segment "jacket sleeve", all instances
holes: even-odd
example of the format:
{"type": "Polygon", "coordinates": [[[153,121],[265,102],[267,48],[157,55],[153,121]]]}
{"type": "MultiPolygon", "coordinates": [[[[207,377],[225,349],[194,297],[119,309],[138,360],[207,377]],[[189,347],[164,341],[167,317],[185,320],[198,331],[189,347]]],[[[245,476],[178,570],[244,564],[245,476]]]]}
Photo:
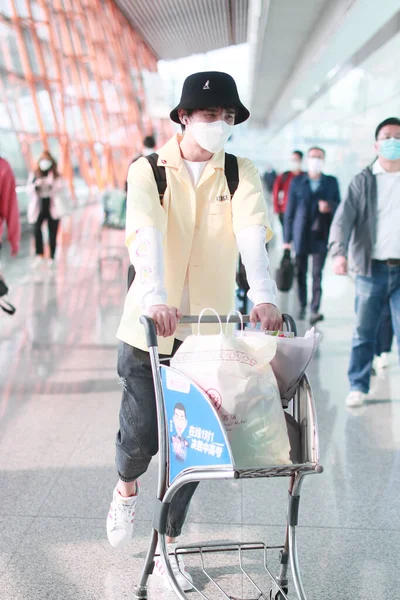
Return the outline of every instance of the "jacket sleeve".
{"type": "Polygon", "coordinates": [[[296,181],[295,179],[290,183],[288,201],[285,213],[284,222],[284,243],[288,244],[292,242],[293,238],[293,227],[294,219],[297,207],[296,186],[296,181]]]}
{"type": "Polygon", "coordinates": [[[149,162],[144,158],[139,158],[136,162],[132,163],[129,169],[128,178],[127,210],[126,223],[126,244],[128,248],[136,236],[136,232],[145,227],[153,227],[159,230],[164,237],[167,226],[167,219],[165,211],[161,205],[156,183],[152,169],[149,162]]]}
{"type": "Polygon", "coordinates": [[[242,158],[238,158],[239,178],[239,184],[235,193],[232,198],[232,224],[235,235],[242,229],[251,225],[260,225],[266,227],[266,243],[273,237],[273,232],[269,222],[266,203],[263,194],[260,176],[257,167],[248,159],[242,158]]]}
{"type": "Polygon", "coordinates": [[[20,219],[19,210],[16,192],[16,184],[13,172],[9,166],[0,182],[0,196],[2,200],[1,217],[7,222],[7,228],[8,238],[13,255],[18,253],[21,235],[20,230],[20,219]]]}
{"type": "Polygon", "coordinates": [[[273,186],[273,203],[274,211],[277,215],[280,211],[279,210],[279,193],[281,189],[282,174],[280,174],[276,179],[273,186]]]}
{"type": "Polygon", "coordinates": [[[53,188],[53,192],[56,194],[64,191],[66,186],[66,181],[60,176],[54,180],[53,188]]]}
{"type": "Polygon", "coordinates": [[[164,282],[164,268],[163,237],[161,231],[152,227],[146,227],[140,229],[128,249],[131,262],[135,269],[137,280],[137,292],[139,296],[141,306],[144,310],[155,305],[162,305],[167,303],[167,294],[164,282]]]}
{"type": "Polygon", "coordinates": [[[258,225],[253,225],[246,228],[242,229],[236,234],[237,246],[243,262],[245,269],[249,286],[248,296],[255,306],[264,303],[268,303],[277,305],[277,287],[275,282],[271,279],[270,270],[270,263],[268,254],[265,244],[265,228],[258,225]]]}
{"type": "Polygon", "coordinates": [[[357,206],[360,193],[360,181],[359,176],[355,176],[351,182],[345,200],[339,206],[335,214],[330,230],[329,245],[329,249],[332,256],[342,256],[347,257],[349,243],[356,219],[357,213],[357,206]]]}
{"type": "Polygon", "coordinates": [[[332,177],[332,180],[333,192],[331,201],[329,202],[331,210],[332,218],[339,206],[341,201],[340,194],[339,185],[338,181],[336,177],[332,177]]]}

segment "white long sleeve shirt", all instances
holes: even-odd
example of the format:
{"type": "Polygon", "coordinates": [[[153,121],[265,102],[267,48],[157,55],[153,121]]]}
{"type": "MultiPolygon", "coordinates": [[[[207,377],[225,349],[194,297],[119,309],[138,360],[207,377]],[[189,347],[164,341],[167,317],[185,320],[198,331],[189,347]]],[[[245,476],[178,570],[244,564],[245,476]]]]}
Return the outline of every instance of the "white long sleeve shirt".
{"type": "MultiPolygon", "coordinates": [[[[130,259],[136,270],[136,275],[139,279],[140,301],[143,311],[154,305],[167,304],[167,293],[164,286],[164,273],[163,242],[161,232],[155,228],[145,227],[139,231],[134,241],[129,247],[130,259]]],[[[265,246],[265,227],[257,225],[253,225],[242,229],[236,235],[237,245],[245,267],[248,281],[250,287],[248,296],[254,305],[268,303],[276,305],[277,301],[277,290],[275,282],[270,278],[269,259],[265,246]]],[[[181,301],[180,311],[184,314],[189,314],[190,310],[189,289],[188,279],[186,279],[181,301]]],[[[180,325],[175,336],[179,339],[185,339],[191,332],[190,327],[180,325]]]]}

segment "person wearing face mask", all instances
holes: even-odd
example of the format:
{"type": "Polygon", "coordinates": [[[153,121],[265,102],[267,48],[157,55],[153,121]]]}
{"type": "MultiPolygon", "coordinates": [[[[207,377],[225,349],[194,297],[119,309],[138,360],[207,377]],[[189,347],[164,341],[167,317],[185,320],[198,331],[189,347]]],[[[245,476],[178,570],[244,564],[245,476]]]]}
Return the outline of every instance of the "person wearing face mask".
{"type": "Polygon", "coordinates": [[[39,159],[35,170],[30,176],[28,180],[28,193],[30,197],[30,201],[28,207],[28,222],[33,225],[33,230],[35,242],[35,249],[36,257],[33,266],[36,267],[43,263],[44,257],[44,249],[42,231],[43,224],[46,220],[48,224],[50,255],[49,262],[51,266],[54,264],[57,240],[57,234],[59,226],[60,218],[68,212],[67,204],[64,191],[64,183],[58,171],[57,164],[50,152],[44,151],[39,159]]]}
{"type": "MultiPolygon", "coordinates": [[[[276,286],[269,273],[269,263],[265,244],[272,236],[258,170],[249,159],[233,157],[238,170],[235,192],[231,195],[225,170],[226,160],[224,147],[235,126],[247,120],[250,114],[240,100],[234,79],[229,74],[218,72],[205,72],[192,74],[184,82],[180,103],[171,113],[171,120],[182,126],[183,134],[172,137],[153,157],[141,158],[131,165],[128,176],[128,195],[126,229],[126,242],[136,274],[128,292],[117,336],[120,340],[117,371],[123,382],[123,395],[120,413],[120,426],[116,443],[116,464],[119,480],[114,490],[107,522],[107,534],[112,547],[123,547],[132,540],[134,515],[139,491],[138,479],[147,469],[157,450],[157,427],[154,390],[144,329],[138,320],[143,311],[155,321],[160,355],[166,357],[173,355],[187,335],[197,330],[178,325],[182,314],[199,314],[205,307],[213,307],[219,314],[226,314],[234,308],[236,264],[239,250],[246,268],[250,289],[248,294],[254,305],[251,315],[252,323],[260,322],[263,329],[281,329],[281,315],[276,306],[277,294],[276,286]],[[154,166],[164,172],[166,187],[161,195],[155,177],[154,166]]],[[[171,545],[180,534],[189,503],[197,484],[182,487],[172,500],[167,527],[167,542],[171,545]]],[[[192,588],[189,573],[183,578],[172,558],[172,565],[181,586],[186,591],[192,588]]],[[[157,558],[154,573],[164,578],[165,569],[157,558]]],[[[209,333],[218,333],[218,327],[205,325],[209,333]]]]}
{"type": "Polygon", "coordinates": [[[346,198],[336,214],[332,227],[329,244],[331,253],[334,258],[334,272],[339,275],[347,275],[349,267],[355,274],[356,302],[356,326],[353,334],[351,355],[348,374],[351,391],[346,400],[347,407],[361,406],[369,393],[371,371],[382,314],[388,301],[389,303],[394,333],[400,349],[400,118],[392,117],[385,120],[378,125],[375,132],[375,150],[378,156],[374,162],[353,178],[349,187],[346,198]]]}
{"type": "Polygon", "coordinates": [[[325,157],[325,151],[318,147],[313,147],[308,150],[307,173],[294,178],[290,185],[288,202],[284,219],[284,250],[290,249],[293,241],[296,257],[298,292],[300,308],[298,318],[302,321],[306,317],[307,299],[307,278],[309,255],[313,257],[312,272],[313,279],[310,322],[311,326],[324,319],[323,315],[319,311],[322,293],[322,274],[327,254],[327,247],[332,219],[340,203],[340,195],[338,182],[335,177],[323,173],[325,157]]]}
{"type": "Polygon", "coordinates": [[[303,153],[299,150],[294,150],[291,156],[290,163],[290,170],[284,172],[279,175],[275,181],[273,188],[273,201],[274,211],[278,216],[283,228],[284,220],[284,216],[286,209],[288,200],[290,185],[294,177],[301,175],[303,173],[302,168],[303,153]]]}

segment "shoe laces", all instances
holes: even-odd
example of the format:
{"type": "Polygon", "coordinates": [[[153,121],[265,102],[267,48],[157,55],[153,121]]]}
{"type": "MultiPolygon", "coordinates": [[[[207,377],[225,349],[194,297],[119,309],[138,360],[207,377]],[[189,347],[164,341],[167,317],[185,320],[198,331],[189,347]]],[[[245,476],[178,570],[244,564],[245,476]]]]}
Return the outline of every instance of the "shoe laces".
{"type": "Polygon", "coordinates": [[[128,524],[130,523],[132,516],[132,512],[134,514],[135,504],[131,505],[122,503],[114,502],[114,527],[117,523],[128,524]]]}

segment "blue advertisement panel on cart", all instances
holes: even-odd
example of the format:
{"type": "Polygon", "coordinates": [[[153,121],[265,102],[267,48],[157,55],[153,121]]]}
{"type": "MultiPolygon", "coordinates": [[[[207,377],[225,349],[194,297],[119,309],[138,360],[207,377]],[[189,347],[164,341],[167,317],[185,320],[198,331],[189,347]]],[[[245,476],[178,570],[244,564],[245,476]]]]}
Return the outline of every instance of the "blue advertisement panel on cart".
{"type": "Polygon", "coordinates": [[[183,470],[191,467],[220,466],[232,467],[232,463],[225,431],[211,402],[202,390],[184,375],[169,367],[161,366],[162,382],[168,427],[170,450],[170,469],[169,480],[170,484],[183,470]]]}

